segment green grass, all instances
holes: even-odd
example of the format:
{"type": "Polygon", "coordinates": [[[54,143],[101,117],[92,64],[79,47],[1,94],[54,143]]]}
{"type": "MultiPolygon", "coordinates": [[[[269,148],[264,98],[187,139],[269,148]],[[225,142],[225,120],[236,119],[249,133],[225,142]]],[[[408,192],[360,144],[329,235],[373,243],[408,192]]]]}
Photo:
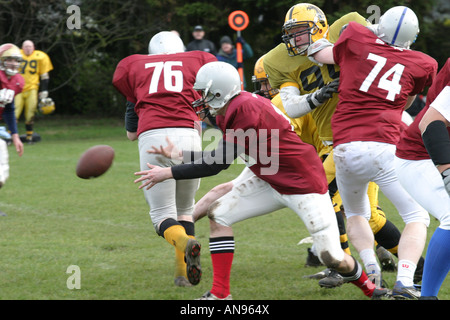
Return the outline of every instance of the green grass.
{"type": "MultiPolygon", "coordinates": [[[[10,146],[10,178],[0,192],[0,209],[8,215],[0,218],[0,300],[56,300],[63,299],[86,300],[164,300],[195,299],[211,288],[212,272],[210,256],[208,248],[209,226],[207,219],[200,220],[196,225],[197,238],[203,245],[202,257],[203,277],[200,285],[190,288],[178,288],[173,285],[174,249],[163,239],[155,234],[148,213],[149,209],[141,192],[133,182],[133,173],[139,169],[137,143],[127,141],[122,120],[105,119],[98,121],[74,118],[64,119],[53,117],[36,122],[36,130],[42,137],[42,141],[30,146],[26,144],[24,156],[20,158],[10,146]],[[78,159],[84,150],[96,144],[109,144],[116,150],[114,165],[105,175],[97,179],[83,180],[76,177],[75,168],[78,159]],[[70,265],[78,265],[81,271],[81,289],[68,289],[66,282],[70,275],[65,272],[70,265]]],[[[320,268],[304,268],[307,245],[296,244],[308,234],[299,218],[289,210],[284,209],[268,215],[244,221],[234,226],[236,249],[231,278],[232,294],[235,299],[282,300],[341,300],[366,299],[357,288],[349,284],[336,289],[321,289],[314,280],[303,279],[302,276],[318,272],[320,268]]],[[[203,179],[197,195],[198,199],[217,184],[230,180],[239,174],[244,166],[236,164],[217,176],[203,179]]],[[[381,203],[390,218],[401,230],[404,224],[381,194],[381,203]]],[[[450,299],[450,280],[446,279],[440,293],[440,299],[450,299]]],[[[385,273],[384,277],[391,286],[395,280],[395,273],[385,273]]],[[[429,235],[439,225],[433,218],[429,235]]],[[[23,123],[19,123],[19,130],[23,131],[23,123]]]]}

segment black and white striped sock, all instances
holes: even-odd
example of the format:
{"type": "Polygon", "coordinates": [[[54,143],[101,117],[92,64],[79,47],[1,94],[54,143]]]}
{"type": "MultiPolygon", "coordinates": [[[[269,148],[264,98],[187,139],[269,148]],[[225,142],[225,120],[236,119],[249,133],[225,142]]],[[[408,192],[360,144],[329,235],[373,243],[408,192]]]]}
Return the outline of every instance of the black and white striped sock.
{"type": "Polygon", "coordinates": [[[225,237],[220,237],[210,238],[209,241],[209,246],[210,252],[211,254],[218,253],[234,253],[235,246],[234,237],[227,236],[225,237]]]}

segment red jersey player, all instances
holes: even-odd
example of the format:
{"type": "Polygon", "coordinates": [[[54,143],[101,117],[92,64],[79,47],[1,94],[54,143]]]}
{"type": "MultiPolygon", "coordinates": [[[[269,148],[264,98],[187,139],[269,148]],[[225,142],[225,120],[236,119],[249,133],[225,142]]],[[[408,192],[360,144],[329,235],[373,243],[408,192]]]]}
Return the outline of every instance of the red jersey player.
{"type": "Polygon", "coordinates": [[[148,165],[150,169],[134,173],[141,176],[135,182],[143,182],[139,188],[151,188],[168,179],[190,179],[214,175],[227,168],[234,159],[240,155],[247,161],[248,170],[233,186],[232,190],[213,203],[209,208],[210,226],[210,246],[214,277],[211,291],[206,293],[201,299],[231,299],[229,288],[229,280],[234,250],[234,238],[231,225],[242,220],[262,215],[287,207],[296,212],[304,222],[314,241],[319,257],[324,264],[337,270],[349,281],[360,287],[367,296],[376,298],[387,293],[385,289],[378,290],[370,281],[357,261],[343,251],[340,245],[338,227],[333,207],[327,191],[327,182],[322,164],[314,147],[303,142],[291,128],[289,121],[274,107],[268,99],[241,90],[241,82],[237,70],[232,66],[223,62],[213,62],[205,65],[198,72],[194,88],[203,91],[202,99],[194,103],[194,107],[205,105],[212,114],[216,116],[216,121],[223,133],[223,138],[216,150],[201,153],[197,159],[197,154],[178,150],[169,142],[167,147],[154,147],[154,153],[172,157],[177,154],[179,159],[183,158],[185,163],[168,168],[148,165]]]}
{"type": "MultiPolygon", "coordinates": [[[[14,113],[14,96],[22,91],[24,84],[24,78],[17,72],[20,66],[20,62],[22,58],[19,48],[11,43],[0,45],[0,119],[4,119],[11,133],[11,139],[20,157],[23,153],[23,144],[21,141],[18,133],[16,121],[14,113]]],[[[0,138],[0,187],[4,184],[9,175],[8,153],[5,141],[0,138]]]]}
{"type": "Polygon", "coordinates": [[[449,245],[450,237],[450,181],[445,182],[446,178],[450,173],[450,57],[439,73],[428,91],[426,105],[416,117],[413,122],[402,134],[400,140],[397,144],[396,157],[396,169],[399,180],[407,191],[431,214],[439,220],[440,224],[433,234],[428,247],[423,275],[421,295],[421,299],[436,299],[441,286],[450,269],[450,249],[449,245]]]}
{"type": "Polygon", "coordinates": [[[333,138],[335,147],[334,157],[336,168],[336,177],[347,218],[349,239],[358,251],[366,266],[374,266],[367,272],[377,274],[381,277],[380,269],[373,250],[374,242],[368,222],[370,215],[370,207],[366,192],[369,181],[377,183],[382,191],[396,207],[406,224],[400,240],[398,254],[399,258],[397,280],[393,290],[394,297],[403,298],[419,298],[420,292],[414,287],[413,276],[419,258],[424,248],[429,217],[427,212],[403,189],[396,176],[394,165],[395,146],[400,136],[402,112],[426,86],[430,86],[437,70],[437,62],[426,54],[408,49],[415,40],[419,30],[417,17],[411,9],[401,6],[389,9],[380,19],[379,25],[369,28],[350,22],[334,46],[325,40],[316,42],[308,51],[311,60],[321,63],[338,64],[341,69],[339,91],[339,102],[332,119],[333,138]]]}
{"type": "MultiPolygon", "coordinates": [[[[113,77],[113,84],[128,100],[127,117],[127,135],[132,140],[138,138],[141,170],[147,169],[147,163],[168,167],[174,163],[146,152],[154,145],[162,145],[168,135],[177,146],[193,150],[201,150],[201,139],[195,125],[198,118],[190,103],[200,96],[193,88],[196,73],[203,64],[217,59],[211,54],[199,51],[185,52],[182,40],[172,32],[162,31],[151,38],[149,45],[149,55],[132,55],[119,62],[113,77]],[[137,118],[137,125],[130,120],[137,118]]],[[[192,218],[195,193],[198,188],[200,179],[179,181],[170,180],[150,190],[144,190],[144,195],[150,207],[150,216],[156,232],[176,248],[176,261],[175,284],[181,286],[197,285],[200,280],[201,268],[199,259],[200,245],[194,238],[194,224],[192,218]]]]}

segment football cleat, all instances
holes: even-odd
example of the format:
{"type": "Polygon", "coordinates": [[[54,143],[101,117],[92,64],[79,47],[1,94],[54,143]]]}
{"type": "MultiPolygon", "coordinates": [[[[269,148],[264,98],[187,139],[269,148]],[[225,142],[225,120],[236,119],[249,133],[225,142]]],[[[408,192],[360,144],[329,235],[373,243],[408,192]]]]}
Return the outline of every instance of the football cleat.
{"type": "Polygon", "coordinates": [[[332,269],[326,269],[328,270],[328,274],[322,279],[318,282],[319,286],[325,288],[335,288],[340,286],[344,283],[344,279],[343,278],[336,270],[332,269]]]}
{"type": "Polygon", "coordinates": [[[376,253],[378,258],[380,262],[382,271],[393,272],[397,270],[397,267],[394,259],[392,254],[387,250],[383,247],[381,246],[376,249],[376,253]]]}
{"type": "Polygon", "coordinates": [[[196,285],[200,282],[202,273],[201,269],[200,260],[200,255],[201,245],[197,240],[193,239],[189,239],[186,246],[185,259],[186,259],[187,277],[189,281],[192,285],[196,285]]]}
{"type": "Polygon", "coordinates": [[[314,267],[323,266],[323,265],[319,259],[312,251],[309,247],[307,250],[308,255],[306,260],[305,267],[314,267]]]}
{"type": "Polygon", "coordinates": [[[375,288],[372,294],[371,299],[374,300],[380,300],[384,298],[388,298],[390,294],[389,290],[385,288],[375,288]]]}
{"type": "Polygon", "coordinates": [[[402,281],[397,281],[394,286],[393,290],[392,291],[392,298],[402,300],[406,299],[410,300],[411,299],[415,300],[419,299],[421,295],[420,290],[419,290],[414,286],[405,286],[400,282],[402,281]]]}
{"type": "Polygon", "coordinates": [[[199,298],[195,300],[233,300],[231,294],[230,294],[224,298],[220,298],[216,296],[210,292],[208,291],[199,298]]]}

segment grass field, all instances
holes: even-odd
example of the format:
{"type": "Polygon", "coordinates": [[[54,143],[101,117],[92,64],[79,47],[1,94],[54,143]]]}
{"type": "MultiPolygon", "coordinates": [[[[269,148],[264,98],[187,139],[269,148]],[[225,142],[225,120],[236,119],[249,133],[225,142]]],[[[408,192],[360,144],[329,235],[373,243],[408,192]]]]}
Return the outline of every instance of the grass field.
{"type": "MultiPolygon", "coordinates": [[[[174,249],[164,240],[155,234],[142,193],[133,182],[133,173],[139,169],[137,143],[127,141],[122,120],[104,120],[66,119],[52,117],[36,122],[36,130],[42,137],[42,141],[33,145],[26,145],[24,156],[20,158],[10,146],[10,178],[0,192],[0,209],[8,215],[0,218],[0,300],[117,300],[190,300],[199,297],[211,287],[212,271],[208,247],[209,225],[206,218],[196,224],[197,237],[203,246],[202,257],[203,277],[200,285],[189,288],[178,288],[173,285],[174,249]],[[75,168],[78,158],[85,149],[98,144],[110,144],[116,151],[114,165],[105,175],[97,179],[83,180],[76,177],[75,168]],[[73,265],[78,266],[81,273],[80,289],[69,289],[67,283],[72,274],[67,268],[73,265]]],[[[296,245],[300,240],[308,235],[299,218],[289,210],[284,209],[265,216],[241,222],[234,227],[236,244],[231,283],[234,300],[366,300],[360,290],[350,284],[334,289],[321,289],[314,280],[304,280],[302,276],[318,272],[321,268],[304,268],[307,245],[296,245]]],[[[242,165],[237,164],[217,176],[203,179],[197,199],[217,184],[234,178],[242,169],[242,165]]],[[[393,208],[381,194],[381,204],[391,220],[402,230],[403,224],[393,208]]],[[[450,279],[447,278],[441,290],[439,298],[448,300],[450,296],[450,279]]],[[[385,273],[384,277],[389,285],[394,285],[395,273],[385,273]]],[[[439,225],[433,218],[429,234],[439,225]]],[[[23,123],[19,123],[19,130],[23,132],[23,123]]]]}

